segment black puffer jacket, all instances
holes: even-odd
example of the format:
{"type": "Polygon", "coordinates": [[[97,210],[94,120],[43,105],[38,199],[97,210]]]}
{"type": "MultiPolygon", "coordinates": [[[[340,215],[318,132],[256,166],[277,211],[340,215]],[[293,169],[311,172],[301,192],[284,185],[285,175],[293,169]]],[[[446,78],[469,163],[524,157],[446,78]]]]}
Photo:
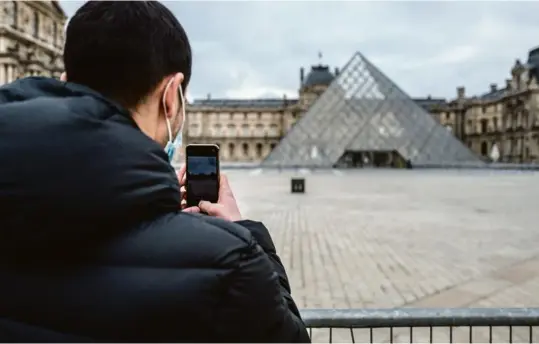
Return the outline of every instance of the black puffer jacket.
{"type": "Polygon", "coordinates": [[[291,297],[286,274],[267,230],[261,223],[249,221],[232,223],[205,216],[178,212],[180,195],[178,182],[162,148],[142,133],[125,110],[85,87],[44,78],[28,78],[0,87],[0,341],[19,342],[143,341],[176,342],[309,342],[308,334],[291,297]]]}

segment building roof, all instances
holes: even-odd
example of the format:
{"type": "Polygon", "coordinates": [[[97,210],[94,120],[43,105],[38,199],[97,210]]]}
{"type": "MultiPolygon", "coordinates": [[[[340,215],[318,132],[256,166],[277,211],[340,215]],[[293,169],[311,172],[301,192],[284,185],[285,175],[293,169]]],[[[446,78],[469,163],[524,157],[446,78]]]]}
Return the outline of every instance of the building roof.
{"type": "Polygon", "coordinates": [[[394,83],[360,53],[358,51],[329,87],[290,130],[276,147],[262,163],[262,166],[303,167],[334,167],[347,151],[395,151],[414,165],[424,165],[437,166],[457,164],[483,164],[480,158],[461,142],[449,131],[435,120],[430,114],[407,95],[394,83]]]}
{"type": "Polygon", "coordinates": [[[447,105],[448,101],[444,98],[434,98],[429,97],[425,98],[413,98],[412,100],[417,104],[428,111],[434,107],[438,106],[441,107],[447,105]]]}
{"type": "Polygon", "coordinates": [[[261,98],[259,99],[196,99],[189,105],[192,107],[203,107],[226,108],[280,108],[298,103],[298,99],[274,98],[261,98]]]}
{"type": "Polygon", "coordinates": [[[311,66],[311,70],[303,83],[302,87],[319,86],[317,85],[329,86],[333,80],[334,76],[329,69],[329,66],[325,65],[315,65],[311,66]]]}
{"type": "Polygon", "coordinates": [[[496,89],[498,90],[488,92],[483,94],[478,97],[479,100],[490,101],[492,101],[500,99],[505,95],[506,89],[507,88],[503,88],[501,89],[496,89]]]}

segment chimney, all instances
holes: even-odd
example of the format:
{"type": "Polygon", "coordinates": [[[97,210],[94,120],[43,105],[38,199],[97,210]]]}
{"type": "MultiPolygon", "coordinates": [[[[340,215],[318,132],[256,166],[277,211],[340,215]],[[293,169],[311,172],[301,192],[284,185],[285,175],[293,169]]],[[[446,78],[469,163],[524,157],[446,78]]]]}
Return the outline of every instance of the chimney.
{"type": "Polygon", "coordinates": [[[431,100],[432,98],[433,97],[429,94],[427,97],[428,100],[431,100]]]}
{"type": "Polygon", "coordinates": [[[337,67],[335,67],[334,74],[336,76],[338,76],[340,72],[339,68],[337,67]]]}
{"type": "Polygon", "coordinates": [[[300,86],[302,86],[304,82],[304,69],[302,66],[300,69],[300,86]]]}
{"type": "Polygon", "coordinates": [[[490,89],[491,93],[492,93],[497,91],[497,85],[496,83],[492,83],[491,85],[490,83],[490,89]]]}
{"type": "Polygon", "coordinates": [[[512,88],[512,79],[506,79],[506,86],[507,90],[511,90],[512,88]]]}
{"type": "Polygon", "coordinates": [[[458,99],[462,99],[465,98],[465,87],[464,87],[460,86],[462,87],[457,87],[457,97],[458,99]]]}

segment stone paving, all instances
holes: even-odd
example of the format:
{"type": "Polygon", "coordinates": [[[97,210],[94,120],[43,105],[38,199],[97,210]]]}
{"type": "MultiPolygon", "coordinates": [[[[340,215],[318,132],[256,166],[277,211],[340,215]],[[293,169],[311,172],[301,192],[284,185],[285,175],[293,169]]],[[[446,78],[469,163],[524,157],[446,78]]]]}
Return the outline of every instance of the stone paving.
{"type": "MultiPolygon", "coordinates": [[[[409,170],[403,171],[379,170],[311,172],[307,171],[285,172],[258,170],[230,170],[228,174],[244,215],[249,218],[263,221],[269,227],[290,279],[294,298],[300,308],[373,308],[396,307],[539,307],[539,173],[530,172],[409,170]],[[291,176],[305,176],[307,192],[304,196],[290,194],[290,180],[291,176]]],[[[454,342],[469,336],[467,331],[461,335],[457,333],[454,342]]],[[[401,338],[410,341],[407,329],[401,338]]],[[[443,341],[444,332],[440,338],[434,336],[434,341],[443,341]]],[[[342,338],[334,337],[334,341],[350,341],[342,338]]]]}

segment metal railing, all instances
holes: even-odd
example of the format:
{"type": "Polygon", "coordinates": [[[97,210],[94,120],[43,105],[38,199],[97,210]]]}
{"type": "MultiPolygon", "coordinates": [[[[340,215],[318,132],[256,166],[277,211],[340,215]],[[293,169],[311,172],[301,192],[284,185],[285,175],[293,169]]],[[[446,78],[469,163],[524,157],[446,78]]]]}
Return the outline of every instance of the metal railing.
{"type": "Polygon", "coordinates": [[[301,311],[303,319],[309,329],[309,333],[313,342],[364,343],[484,343],[533,343],[539,339],[534,337],[534,333],[539,329],[539,308],[449,308],[445,309],[429,308],[422,309],[412,308],[402,308],[398,309],[305,309],[301,311]]]}

